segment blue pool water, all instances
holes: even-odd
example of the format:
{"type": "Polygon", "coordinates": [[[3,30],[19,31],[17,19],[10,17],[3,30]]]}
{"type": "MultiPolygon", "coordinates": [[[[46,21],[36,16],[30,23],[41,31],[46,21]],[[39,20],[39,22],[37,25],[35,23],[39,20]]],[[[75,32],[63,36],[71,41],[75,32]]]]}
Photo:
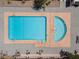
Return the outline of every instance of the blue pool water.
{"type": "Polygon", "coordinates": [[[35,40],[43,42],[47,41],[46,40],[46,30],[47,20],[45,16],[9,16],[8,19],[8,36],[9,40],[35,40]]]}
{"type": "Polygon", "coordinates": [[[56,16],[54,18],[54,29],[55,27],[54,34],[54,40],[55,42],[59,42],[59,41],[64,39],[65,36],[67,31],[67,27],[65,22],[63,21],[65,20],[60,17],[56,16]]]}

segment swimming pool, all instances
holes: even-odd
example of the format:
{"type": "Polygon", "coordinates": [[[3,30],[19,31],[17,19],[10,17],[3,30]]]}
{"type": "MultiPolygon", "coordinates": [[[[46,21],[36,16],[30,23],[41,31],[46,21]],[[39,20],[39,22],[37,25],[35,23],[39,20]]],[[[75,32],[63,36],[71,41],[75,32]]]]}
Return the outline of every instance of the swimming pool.
{"type": "Polygon", "coordinates": [[[47,18],[44,16],[8,16],[8,36],[9,40],[38,40],[36,41],[46,42],[46,37],[47,29],[46,31],[47,23],[47,18]]]}
{"type": "Polygon", "coordinates": [[[56,16],[54,18],[54,29],[55,27],[54,34],[54,40],[55,42],[59,42],[61,39],[62,41],[65,36],[67,32],[67,27],[65,22],[64,19],[60,18],[62,17],[56,16]]]}

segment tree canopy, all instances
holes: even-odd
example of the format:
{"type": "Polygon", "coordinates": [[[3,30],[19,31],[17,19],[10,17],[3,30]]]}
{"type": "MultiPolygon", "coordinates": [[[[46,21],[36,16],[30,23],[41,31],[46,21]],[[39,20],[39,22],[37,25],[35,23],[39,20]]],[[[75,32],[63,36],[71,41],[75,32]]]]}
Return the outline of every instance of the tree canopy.
{"type": "Polygon", "coordinates": [[[41,10],[39,9],[45,8],[45,6],[50,4],[50,0],[34,0],[33,8],[36,10],[41,10]]]}

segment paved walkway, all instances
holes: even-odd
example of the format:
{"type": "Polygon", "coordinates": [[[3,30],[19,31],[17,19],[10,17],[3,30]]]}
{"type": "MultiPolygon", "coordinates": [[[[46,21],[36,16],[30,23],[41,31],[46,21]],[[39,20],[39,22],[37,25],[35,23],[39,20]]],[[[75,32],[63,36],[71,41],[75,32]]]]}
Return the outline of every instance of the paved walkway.
{"type": "MultiPolygon", "coordinates": [[[[33,0],[27,1],[24,3],[21,2],[23,1],[11,1],[8,5],[8,1],[6,0],[7,1],[2,0],[4,1],[1,0],[0,2],[0,6],[12,6],[12,7],[16,6],[19,7],[17,6],[24,7],[32,7],[33,5],[33,0]]],[[[60,2],[57,0],[55,0],[51,2],[49,6],[50,7],[59,7],[60,6],[60,2]]]]}

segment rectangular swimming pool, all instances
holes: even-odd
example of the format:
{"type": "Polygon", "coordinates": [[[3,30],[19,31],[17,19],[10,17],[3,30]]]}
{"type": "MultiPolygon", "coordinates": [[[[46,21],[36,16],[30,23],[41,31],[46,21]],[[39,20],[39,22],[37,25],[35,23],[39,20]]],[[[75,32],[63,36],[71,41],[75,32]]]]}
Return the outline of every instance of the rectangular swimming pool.
{"type": "Polygon", "coordinates": [[[44,16],[8,16],[8,36],[9,40],[35,40],[39,41],[44,42],[46,41],[46,37],[47,33],[46,34],[47,30],[46,31],[47,27],[46,29],[47,25],[47,18],[44,16]]]}

